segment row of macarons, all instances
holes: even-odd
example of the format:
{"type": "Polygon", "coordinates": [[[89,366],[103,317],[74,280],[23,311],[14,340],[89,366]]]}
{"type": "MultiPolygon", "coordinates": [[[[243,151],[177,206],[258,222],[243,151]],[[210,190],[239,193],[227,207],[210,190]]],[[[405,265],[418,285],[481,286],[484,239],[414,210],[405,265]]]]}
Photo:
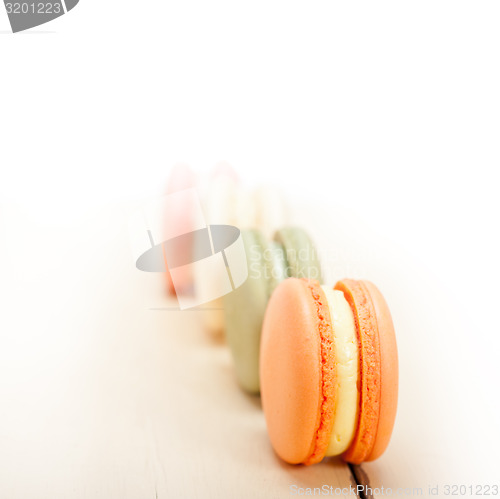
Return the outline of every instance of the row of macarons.
{"type": "Polygon", "coordinates": [[[327,456],[342,456],[346,461],[356,464],[378,458],[387,447],[395,420],[398,388],[398,360],[394,328],[387,303],[375,285],[369,281],[344,279],[331,286],[322,284],[321,264],[312,240],[304,230],[296,227],[278,229],[270,240],[258,230],[242,230],[247,256],[249,276],[242,286],[224,297],[225,333],[233,357],[237,381],[249,393],[260,393],[270,439],[277,454],[288,463],[314,464],[327,456]]]}
{"type": "MultiPolygon", "coordinates": [[[[356,464],[378,458],[388,446],[396,415],[398,388],[398,359],[394,328],[387,303],[378,288],[369,281],[346,279],[329,286],[323,284],[321,265],[315,245],[306,231],[300,227],[262,228],[255,219],[241,234],[247,257],[248,277],[244,284],[222,298],[204,316],[206,326],[213,331],[223,331],[232,353],[238,383],[247,392],[260,395],[271,442],[277,454],[289,464],[313,464],[328,456],[340,456],[348,462],[356,464]]],[[[226,169],[214,176],[216,182],[237,188],[226,169]]]]}
{"type": "MultiPolygon", "coordinates": [[[[195,188],[202,202],[205,225],[232,225],[241,229],[258,227],[268,238],[278,228],[288,224],[291,218],[289,206],[280,190],[274,186],[267,184],[261,184],[251,189],[247,187],[229,163],[223,162],[216,164],[205,177],[197,173],[187,164],[177,164],[171,170],[166,189],[167,195],[188,189],[195,188]]],[[[170,294],[176,293],[201,295],[201,301],[212,295],[212,290],[204,287],[207,280],[193,275],[193,268],[186,266],[183,273],[176,272],[175,286],[167,271],[167,289],[170,294]]],[[[196,228],[195,211],[191,198],[180,199],[168,204],[168,211],[165,215],[165,224],[175,225],[178,233],[188,233],[196,228]]],[[[206,327],[216,334],[222,333],[224,328],[221,313],[207,314],[206,327]]],[[[179,246],[178,251],[190,251],[192,248],[179,246]]],[[[210,308],[215,310],[221,306],[220,300],[210,308]]],[[[186,244],[192,244],[192,239],[185,239],[186,244]]]]}

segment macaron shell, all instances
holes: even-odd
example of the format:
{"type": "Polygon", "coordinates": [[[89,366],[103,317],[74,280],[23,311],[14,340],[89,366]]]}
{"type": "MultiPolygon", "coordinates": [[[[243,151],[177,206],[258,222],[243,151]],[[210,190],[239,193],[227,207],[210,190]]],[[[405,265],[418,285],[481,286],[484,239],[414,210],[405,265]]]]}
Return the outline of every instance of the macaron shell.
{"type": "MultiPolygon", "coordinates": [[[[169,225],[177,227],[176,233],[190,233],[193,229],[193,214],[191,205],[184,203],[176,203],[167,198],[167,212],[165,215],[165,223],[169,225]]],[[[196,176],[192,169],[186,164],[177,164],[172,169],[167,183],[166,194],[171,194],[186,189],[195,187],[196,183],[196,176]]],[[[169,294],[175,295],[178,290],[181,293],[188,293],[192,291],[193,283],[193,276],[189,266],[187,266],[179,270],[176,275],[176,284],[177,290],[174,285],[165,259],[167,289],[169,294]]],[[[184,247],[179,249],[180,252],[192,252],[192,239],[187,238],[184,243],[184,247]]]]}
{"type": "Polygon", "coordinates": [[[319,321],[318,328],[321,344],[321,373],[322,395],[319,425],[316,434],[316,441],[311,454],[303,463],[307,465],[313,464],[321,461],[325,455],[329,444],[334,421],[336,401],[336,397],[338,386],[335,352],[334,332],[332,325],[332,320],[328,300],[318,280],[311,280],[301,279],[306,285],[310,291],[313,298],[316,310],[315,311],[319,321]]]}
{"type": "Polygon", "coordinates": [[[229,163],[225,161],[221,161],[215,165],[212,169],[211,174],[211,178],[224,177],[231,179],[234,183],[238,183],[240,179],[238,175],[234,169],[229,163]]]}
{"type": "Polygon", "coordinates": [[[296,227],[286,227],[275,232],[274,240],[282,244],[284,249],[288,265],[288,277],[316,279],[321,283],[322,281],[321,270],[319,258],[317,251],[312,241],[307,232],[300,228],[296,227]]]}
{"type": "Polygon", "coordinates": [[[379,336],[375,309],[368,290],[362,282],[349,279],[345,279],[335,284],[335,289],[343,291],[346,299],[353,311],[358,333],[360,362],[360,404],[357,429],[352,444],[343,456],[345,460],[354,464],[358,464],[366,460],[373,450],[377,431],[380,411],[380,389],[381,369],[379,336]]]}
{"type": "Polygon", "coordinates": [[[226,338],[234,360],[236,375],[239,383],[247,392],[258,393],[260,389],[259,370],[259,353],[262,323],[269,295],[269,274],[263,254],[266,247],[266,241],[257,230],[242,230],[241,234],[247,256],[248,272],[248,277],[244,284],[224,297],[223,301],[225,314],[226,338]]]}
{"type": "Polygon", "coordinates": [[[237,192],[235,198],[235,214],[237,222],[237,227],[241,229],[254,229],[258,227],[257,220],[257,209],[256,204],[251,192],[242,185],[237,185],[237,192]]]}
{"type": "MultiPolygon", "coordinates": [[[[205,198],[203,203],[207,224],[227,224],[239,227],[236,215],[236,210],[238,187],[238,179],[233,169],[227,163],[221,163],[215,167],[211,178],[206,187],[205,198]]],[[[218,277],[216,273],[201,268],[194,271],[194,285],[196,296],[203,302],[206,309],[203,313],[202,319],[205,329],[215,338],[219,339],[223,338],[225,325],[225,317],[222,297],[210,301],[218,287],[216,283],[218,277]]]]}
{"type": "Polygon", "coordinates": [[[287,225],[288,221],[288,210],[286,202],[280,190],[275,187],[268,185],[261,185],[254,190],[253,196],[255,200],[256,212],[256,222],[257,226],[263,233],[266,237],[271,238],[276,230],[287,225]]]}
{"type": "Polygon", "coordinates": [[[186,164],[182,163],[177,163],[172,169],[168,181],[166,190],[167,194],[174,193],[178,191],[190,188],[195,187],[196,183],[196,175],[190,166],[186,164]]]}
{"type": "Polygon", "coordinates": [[[380,367],[381,373],[380,396],[380,410],[379,421],[374,445],[372,451],[365,460],[370,461],[376,459],[384,452],[389,442],[392,432],[395,420],[397,408],[398,390],[398,357],[396,340],[394,328],[389,308],[382,294],[374,284],[368,281],[362,281],[370,294],[377,319],[380,344],[380,367]]]}
{"type": "Polygon", "coordinates": [[[308,460],[316,448],[318,431],[321,423],[321,413],[323,397],[321,337],[319,331],[322,321],[318,314],[317,305],[310,290],[302,279],[287,279],[277,286],[271,297],[266,311],[262,330],[260,366],[261,389],[262,403],[271,442],[277,454],[285,461],[292,464],[302,463],[308,460]]]}
{"type": "Polygon", "coordinates": [[[239,181],[237,176],[229,165],[221,163],[220,168],[216,167],[207,185],[203,202],[207,224],[225,224],[234,225],[239,227],[237,213],[238,197],[240,190],[239,181]]]}

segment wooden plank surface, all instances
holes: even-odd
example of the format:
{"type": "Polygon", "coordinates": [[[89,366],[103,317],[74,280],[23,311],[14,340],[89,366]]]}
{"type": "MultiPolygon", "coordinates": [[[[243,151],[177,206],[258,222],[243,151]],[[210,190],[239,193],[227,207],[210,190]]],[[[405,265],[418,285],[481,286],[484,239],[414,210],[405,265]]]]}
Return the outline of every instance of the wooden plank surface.
{"type": "MultiPolygon", "coordinates": [[[[130,254],[126,225],[132,207],[107,207],[70,228],[41,223],[15,208],[2,209],[0,353],[0,498],[26,498],[251,497],[287,497],[299,488],[348,487],[354,483],[349,467],[335,459],[310,467],[284,465],[273,453],[267,437],[259,399],[243,394],[236,385],[228,349],[202,331],[200,312],[175,312],[175,301],[165,301],[161,277],[135,271],[130,254]]],[[[482,319],[474,320],[474,310],[461,310],[456,296],[412,255],[402,254],[394,243],[372,234],[369,251],[363,243],[371,229],[358,225],[359,231],[350,230],[354,216],[332,208],[323,219],[317,217],[311,228],[320,248],[328,248],[327,283],[346,275],[371,278],[381,288],[390,304],[397,330],[400,359],[400,401],[394,434],[387,453],[377,461],[355,468],[358,481],[373,488],[420,489],[424,492],[406,495],[429,495],[428,487],[439,486],[438,496],[446,495],[445,484],[483,485],[497,483],[498,401],[489,395],[496,369],[493,365],[477,366],[470,348],[487,350],[482,319]],[[329,232],[321,229],[332,222],[332,212],[336,221],[329,232]]],[[[376,490],[366,496],[384,496],[376,490]]]]}
{"type": "Polygon", "coordinates": [[[200,313],[154,309],[177,306],[174,301],[165,302],[161,277],[134,270],[127,239],[126,216],[112,208],[68,232],[40,227],[13,210],[4,219],[2,230],[8,240],[2,251],[10,260],[3,270],[0,365],[0,440],[0,498],[101,498],[287,497],[291,487],[350,486],[353,477],[346,465],[336,459],[309,468],[284,465],[274,454],[269,444],[259,398],[244,394],[236,385],[227,346],[212,340],[202,329],[200,313]],[[32,239],[40,241],[33,260],[32,239]]]}

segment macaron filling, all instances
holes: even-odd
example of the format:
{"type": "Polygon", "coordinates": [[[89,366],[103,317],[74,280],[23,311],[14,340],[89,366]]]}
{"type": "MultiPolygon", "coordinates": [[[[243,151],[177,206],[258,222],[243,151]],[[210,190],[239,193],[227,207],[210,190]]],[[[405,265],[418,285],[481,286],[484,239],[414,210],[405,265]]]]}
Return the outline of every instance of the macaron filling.
{"type": "Polygon", "coordinates": [[[360,374],[359,393],[360,391],[359,413],[355,435],[351,444],[343,455],[343,459],[353,464],[359,464],[368,459],[374,447],[379,421],[380,409],[381,381],[380,344],[377,314],[369,291],[363,282],[350,279],[345,279],[338,282],[335,286],[336,290],[342,291],[354,314],[359,342],[359,354],[360,360],[359,364],[360,374]]]}
{"type": "Polygon", "coordinates": [[[342,454],[350,445],[354,437],[357,424],[359,401],[358,381],[359,377],[359,356],[357,335],[355,321],[352,310],[342,292],[327,286],[322,286],[330,311],[334,339],[335,361],[335,367],[337,379],[337,390],[335,400],[332,431],[325,456],[334,456],[342,454]]]}

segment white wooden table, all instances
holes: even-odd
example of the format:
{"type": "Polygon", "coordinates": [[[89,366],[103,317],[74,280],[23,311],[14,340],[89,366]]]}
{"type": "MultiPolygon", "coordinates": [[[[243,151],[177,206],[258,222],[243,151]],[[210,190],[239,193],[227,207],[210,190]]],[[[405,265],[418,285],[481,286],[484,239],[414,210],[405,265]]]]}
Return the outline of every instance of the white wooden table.
{"type": "MultiPolygon", "coordinates": [[[[166,301],[161,276],[142,273],[134,269],[129,250],[126,226],[131,206],[110,206],[68,229],[41,223],[13,207],[2,207],[1,228],[0,401],[0,498],[198,498],[272,498],[287,497],[300,489],[356,485],[350,469],[337,459],[309,467],[284,465],[274,454],[268,440],[259,399],[242,393],[236,385],[228,349],[202,331],[200,311],[175,311],[175,301],[166,301]]],[[[401,367],[400,402],[394,434],[387,453],[377,461],[354,468],[358,482],[394,490],[419,488],[428,496],[428,487],[439,485],[439,496],[445,496],[445,484],[498,484],[498,433],[496,413],[498,402],[484,395],[494,384],[482,384],[473,365],[467,363],[467,349],[453,340],[463,326],[449,297],[441,296],[439,285],[429,286],[428,277],[409,255],[402,255],[385,241],[375,241],[368,255],[355,234],[340,240],[347,227],[337,226],[328,243],[320,231],[312,230],[320,245],[335,244],[337,261],[351,261],[353,277],[367,276],[379,285],[391,306],[397,330],[401,367]]],[[[334,264],[327,271],[327,278],[340,278],[346,264],[334,264]]]]}

